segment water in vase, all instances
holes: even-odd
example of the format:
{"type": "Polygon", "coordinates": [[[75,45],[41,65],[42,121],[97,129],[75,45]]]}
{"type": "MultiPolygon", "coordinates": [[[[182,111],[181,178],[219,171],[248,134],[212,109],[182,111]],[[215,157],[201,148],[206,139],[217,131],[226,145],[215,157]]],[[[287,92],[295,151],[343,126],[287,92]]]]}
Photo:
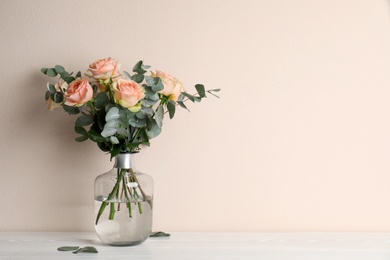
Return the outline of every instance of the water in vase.
{"type": "MultiPolygon", "coordinates": [[[[115,203],[115,214],[114,219],[110,220],[109,218],[110,210],[110,206],[108,204],[95,227],[98,236],[103,243],[111,245],[133,245],[141,243],[149,237],[152,227],[152,210],[150,205],[148,202],[143,201],[139,203],[142,209],[142,213],[141,214],[137,203],[131,203],[132,213],[132,217],[129,217],[129,211],[126,203],[115,203]]],[[[102,202],[103,201],[95,200],[95,216],[97,215],[102,202]]]]}

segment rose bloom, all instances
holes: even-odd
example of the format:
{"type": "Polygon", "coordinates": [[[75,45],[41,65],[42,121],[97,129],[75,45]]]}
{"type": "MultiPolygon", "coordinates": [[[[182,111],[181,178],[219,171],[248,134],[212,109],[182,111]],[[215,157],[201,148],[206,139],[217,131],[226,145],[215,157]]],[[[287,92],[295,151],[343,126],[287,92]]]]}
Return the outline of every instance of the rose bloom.
{"type": "MultiPolygon", "coordinates": [[[[61,79],[54,85],[56,90],[56,91],[63,90],[63,91],[67,89],[68,88],[68,84],[64,81],[61,79]]],[[[60,103],[56,103],[49,97],[47,101],[48,108],[50,111],[54,110],[54,109],[62,106],[62,104],[60,103]]]]}
{"type": "Polygon", "coordinates": [[[121,66],[121,64],[113,58],[109,57],[110,58],[100,59],[98,60],[89,65],[89,67],[88,71],[91,72],[93,78],[100,80],[101,79],[107,79],[119,76],[119,70],[121,66]]]}
{"type": "Polygon", "coordinates": [[[91,99],[93,95],[93,90],[90,84],[89,83],[87,78],[79,78],[72,82],[71,82],[64,94],[65,101],[65,105],[72,106],[80,106],[91,100],[91,99]]]}
{"type": "Polygon", "coordinates": [[[128,108],[134,112],[138,112],[137,111],[133,111],[131,108],[137,105],[138,102],[145,97],[144,91],[143,87],[134,81],[131,80],[123,77],[113,82],[112,87],[114,91],[114,97],[115,101],[123,107],[128,108]]]}
{"type": "Polygon", "coordinates": [[[169,99],[174,101],[176,102],[181,92],[185,91],[183,84],[174,77],[166,73],[157,70],[156,73],[150,72],[152,73],[151,77],[158,77],[162,80],[164,87],[164,89],[158,92],[164,95],[169,97],[169,99]]]}

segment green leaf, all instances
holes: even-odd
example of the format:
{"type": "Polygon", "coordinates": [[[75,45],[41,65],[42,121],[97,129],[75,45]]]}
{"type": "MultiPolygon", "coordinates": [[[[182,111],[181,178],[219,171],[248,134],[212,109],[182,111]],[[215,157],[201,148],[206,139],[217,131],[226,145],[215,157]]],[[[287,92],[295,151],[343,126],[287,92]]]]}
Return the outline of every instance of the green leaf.
{"type": "Polygon", "coordinates": [[[45,94],[45,100],[48,100],[50,96],[51,92],[50,94],[50,91],[47,91],[45,94]]]}
{"type": "Polygon", "coordinates": [[[79,246],[63,246],[56,249],[59,251],[72,251],[76,250],[80,248],[79,246]]]}
{"type": "Polygon", "coordinates": [[[189,110],[184,103],[184,102],[181,101],[177,101],[177,104],[183,108],[189,111],[189,110]]]}
{"type": "Polygon", "coordinates": [[[169,237],[170,235],[170,234],[165,232],[159,231],[155,232],[151,232],[150,236],[148,237],[169,237]]]}
{"type": "Polygon", "coordinates": [[[200,97],[202,98],[206,97],[204,85],[200,84],[196,84],[195,87],[200,97]]]}
{"type": "Polygon", "coordinates": [[[115,146],[113,150],[112,148],[111,155],[111,159],[119,154],[120,154],[121,150],[122,152],[121,146],[116,146],[116,148],[115,146]]]}
{"type": "Polygon", "coordinates": [[[60,74],[64,72],[65,72],[65,70],[63,66],[57,65],[56,64],[55,68],[54,68],[57,73],[60,74]]]}
{"type": "Polygon", "coordinates": [[[202,98],[201,97],[193,96],[194,97],[194,101],[197,102],[201,102],[202,98]]]}
{"type": "Polygon", "coordinates": [[[72,106],[64,105],[63,106],[64,110],[70,114],[74,115],[80,113],[80,109],[81,108],[72,106]]]}
{"type": "Polygon", "coordinates": [[[176,108],[176,105],[174,101],[170,100],[167,104],[167,108],[169,112],[169,116],[171,120],[174,116],[176,108]]]}
{"type": "Polygon", "coordinates": [[[160,78],[156,78],[157,80],[157,82],[155,86],[151,88],[155,91],[156,92],[160,91],[164,89],[164,86],[161,79],[160,78]]]}
{"type": "Polygon", "coordinates": [[[119,140],[114,136],[111,136],[110,138],[110,142],[113,144],[119,144],[119,140]]]}
{"type": "Polygon", "coordinates": [[[181,93],[190,100],[190,101],[195,102],[195,96],[186,92],[181,93]]]}
{"type": "Polygon", "coordinates": [[[75,78],[80,78],[81,76],[81,72],[79,71],[75,76],[75,78]]]}
{"type": "Polygon", "coordinates": [[[152,121],[148,121],[148,130],[146,132],[148,137],[150,138],[154,138],[158,136],[161,132],[161,127],[159,127],[155,120],[150,120],[152,121]]]}
{"type": "Polygon", "coordinates": [[[119,109],[116,107],[112,107],[112,109],[111,107],[107,113],[105,118],[106,122],[116,119],[118,119],[120,116],[119,109]]]}
{"type": "Polygon", "coordinates": [[[162,127],[162,123],[164,115],[164,110],[162,106],[159,106],[156,111],[155,115],[155,119],[158,126],[160,128],[162,127]]]}
{"type": "Polygon", "coordinates": [[[95,104],[96,108],[101,109],[105,107],[108,103],[109,102],[109,98],[106,93],[107,92],[100,92],[95,98],[95,104]]]}
{"type": "Polygon", "coordinates": [[[87,247],[80,248],[72,253],[76,254],[81,252],[84,253],[98,253],[97,249],[95,247],[91,246],[85,246],[87,247]]]}
{"type": "Polygon", "coordinates": [[[88,133],[88,138],[91,140],[95,142],[105,142],[106,140],[106,138],[102,136],[99,132],[92,128],[91,128],[88,133]]]}
{"type": "Polygon", "coordinates": [[[195,102],[195,97],[192,95],[185,92],[182,92],[181,94],[186,97],[193,102],[195,102]]]}
{"type": "Polygon", "coordinates": [[[74,129],[76,133],[83,135],[87,135],[87,133],[88,133],[86,129],[81,126],[76,126],[74,129]]]}
{"type": "Polygon", "coordinates": [[[48,68],[41,68],[41,72],[46,75],[48,68]]]}
{"type": "Polygon", "coordinates": [[[53,101],[56,103],[61,103],[63,100],[64,99],[63,94],[62,92],[56,92],[53,97],[53,101]]]}
{"type": "Polygon", "coordinates": [[[86,126],[92,124],[94,120],[94,117],[90,115],[82,115],[76,120],[75,125],[76,127],[81,126],[86,126]]]}
{"type": "Polygon", "coordinates": [[[142,74],[136,74],[132,76],[131,79],[136,82],[139,83],[141,83],[144,79],[145,76],[142,74]]]}
{"type": "Polygon", "coordinates": [[[221,90],[219,89],[215,89],[211,90],[208,90],[207,92],[214,96],[218,98],[221,98],[219,96],[213,93],[214,92],[218,92],[221,90]]]}
{"type": "Polygon", "coordinates": [[[88,138],[88,136],[84,135],[76,138],[74,139],[78,142],[82,142],[87,140],[88,138]]]}
{"type": "Polygon", "coordinates": [[[54,68],[49,68],[48,70],[47,68],[46,74],[47,76],[52,77],[56,77],[57,75],[57,73],[54,68]]]}
{"type": "Polygon", "coordinates": [[[143,61],[141,60],[137,62],[133,68],[133,72],[135,72],[141,74],[143,74],[147,71],[143,69],[142,68],[143,61]]]}
{"type": "Polygon", "coordinates": [[[62,79],[69,84],[73,81],[75,80],[75,78],[71,76],[61,76],[62,79]]]}
{"type": "Polygon", "coordinates": [[[156,92],[160,91],[164,89],[164,86],[160,78],[156,77],[153,78],[148,76],[145,76],[145,79],[147,83],[152,89],[155,93],[156,92]]]}
{"type": "Polygon", "coordinates": [[[49,83],[47,83],[47,87],[48,91],[52,92],[50,93],[55,93],[56,91],[56,89],[54,85],[49,83]]]}

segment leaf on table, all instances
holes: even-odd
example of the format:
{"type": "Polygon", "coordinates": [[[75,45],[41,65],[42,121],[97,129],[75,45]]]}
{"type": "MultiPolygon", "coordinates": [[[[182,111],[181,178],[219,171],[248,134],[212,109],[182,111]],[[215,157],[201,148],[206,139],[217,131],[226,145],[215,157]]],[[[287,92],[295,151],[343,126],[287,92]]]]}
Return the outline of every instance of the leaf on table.
{"type": "Polygon", "coordinates": [[[73,251],[79,249],[79,246],[63,246],[56,249],[59,251],[73,251]]]}
{"type": "Polygon", "coordinates": [[[170,235],[171,234],[160,231],[156,231],[158,232],[152,232],[150,235],[150,237],[169,237],[170,235]]]}
{"type": "Polygon", "coordinates": [[[76,254],[81,252],[84,253],[98,253],[97,249],[95,247],[89,246],[85,246],[87,247],[80,248],[72,253],[76,254]]]}

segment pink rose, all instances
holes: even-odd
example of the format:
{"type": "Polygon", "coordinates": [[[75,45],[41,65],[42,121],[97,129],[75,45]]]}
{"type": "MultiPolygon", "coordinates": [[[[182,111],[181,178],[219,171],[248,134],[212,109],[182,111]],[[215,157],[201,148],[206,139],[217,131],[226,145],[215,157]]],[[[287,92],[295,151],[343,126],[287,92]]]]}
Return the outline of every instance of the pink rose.
{"type": "Polygon", "coordinates": [[[164,89],[158,92],[162,94],[163,95],[168,96],[170,100],[172,100],[176,102],[181,92],[185,91],[183,84],[174,77],[168,74],[161,71],[156,71],[156,73],[150,72],[152,73],[151,77],[159,77],[162,81],[164,88],[164,89]]]}
{"type": "Polygon", "coordinates": [[[138,83],[127,78],[119,78],[119,79],[113,82],[112,87],[114,91],[114,97],[115,101],[123,107],[128,108],[132,110],[134,112],[138,112],[135,110],[139,110],[137,105],[137,109],[131,109],[132,107],[136,106],[139,101],[145,97],[144,90],[138,83]]]}
{"type": "MultiPolygon", "coordinates": [[[[64,81],[61,79],[54,85],[56,90],[56,91],[60,91],[60,90],[64,91],[68,88],[68,84],[64,81]]],[[[56,103],[49,97],[47,100],[48,109],[51,111],[54,110],[54,109],[62,106],[62,103],[56,103]]]]}
{"type": "Polygon", "coordinates": [[[93,96],[93,90],[90,84],[89,83],[87,78],[78,78],[70,84],[64,94],[65,101],[65,105],[72,106],[80,106],[84,104],[90,100],[93,96]]]}
{"type": "Polygon", "coordinates": [[[93,63],[89,65],[89,67],[88,71],[91,72],[93,78],[100,80],[101,79],[108,79],[110,78],[119,76],[119,70],[121,66],[121,64],[113,58],[110,57],[108,58],[98,60],[93,63]]]}

